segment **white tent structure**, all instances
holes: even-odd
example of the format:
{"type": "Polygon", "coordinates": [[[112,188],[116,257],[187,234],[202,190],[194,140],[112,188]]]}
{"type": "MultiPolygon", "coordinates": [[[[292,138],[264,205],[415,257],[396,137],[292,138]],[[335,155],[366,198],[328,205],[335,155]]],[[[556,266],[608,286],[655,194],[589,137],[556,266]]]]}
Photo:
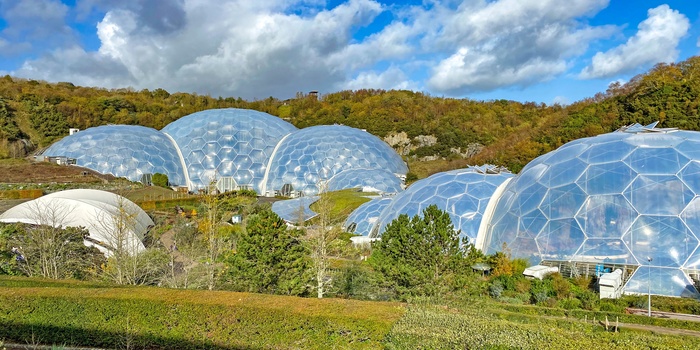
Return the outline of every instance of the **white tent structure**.
{"type": "Polygon", "coordinates": [[[86,246],[94,246],[108,256],[116,249],[124,249],[132,254],[145,250],[143,243],[144,235],[154,223],[148,215],[134,203],[123,197],[110,192],[86,189],[77,189],[53,193],[18,205],[0,215],[0,222],[9,223],[23,223],[35,225],[46,225],[56,227],[85,227],[89,232],[89,236],[84,242],[86,246]]]}

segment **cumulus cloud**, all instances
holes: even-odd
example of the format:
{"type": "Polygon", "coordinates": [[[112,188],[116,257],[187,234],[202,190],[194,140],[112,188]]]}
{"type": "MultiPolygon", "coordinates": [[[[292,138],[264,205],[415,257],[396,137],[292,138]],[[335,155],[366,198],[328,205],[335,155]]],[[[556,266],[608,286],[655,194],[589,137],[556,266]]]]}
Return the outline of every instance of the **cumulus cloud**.
{"type": "MultiPolygon", "coordinates": [[[[589,43],[617,34],[617,26],[590,26],[586,20],[607,6],[609,0],[571,0],[564,7],[559,0],[510,0],[424,1],[417,5],[391,4],[377,0],[345,0],[331,7],[326,0],[77,0],[74,8],[68,8],[58,0],[0,0],[0,13],[4,18],[16,14],[20,15],[0,35],[0,55],[27,49],[20,39],[33,35],[51,37],[40,31],[50,27],[64,39],[26,61],[10,74],[22,77],[105,87],[164,88],[172,92],[180,91],[251,99],[272,96],[285,99],[298,92],[366,88],[427,90],[436,93],[457,96],[515,86],[522,87],[565,75],[588,50],[589,43]],[[74,34],[65,22],[94,23],[99,47],[89,51],[70,38],[74,34]],[[27,26],[26,15],[45,25],[27,26]]],[[[647,40],[640,45],[657,45],[647,40]]],[[[27,39],[25,44],[39,42],[27,39]]]]}
{"type": "Polygon", "coordinates": [[[446,23],[442,26],[432,31],[421,40],[426,50],[446,51],[448,55],[436,64],[428,81],[429,86],[438,91],[450,94],[460,94],[493,90],[501,87],[513,85],[523,86],[550,79],[566,71],[569,64],[567,60],[585,52],[591,41],[609,36],[617,30],[614,26],[589,27],[577,19],[596,13],[607,6],[609,0],[570,0],[565,7],[558,0],[502,0],[491,2],[464,2],[454,11],[434,11],[440,17],[423,21],[427,23],[446,23]]]}
{"type": "Polygon", "coordinates": [[[595,54],[590,65],[582,70],[580,77],[584,79],[611,77],[618,74],[631,72],[643,66],[661,62],[670,62],[675,60],[679,53],[677,47],[681,39],[687,34],[690,25],[687,17],[665,4],[648,10],[648,18],[639,24],[637,33],[625,43],[605,52],[599,52],[595,54]]]}
{"type": "MultiPolygon", "coordinates": [[[[82,84],[93,79],[70,61],[65,67],[55,67],[55,61],[80,59],[89,62],[102,62],[116,67],[101,71],[101,75],[114,74],[104,78],[106,82],[120,86],[126,84],[139,88],[163,87],[171,91],[194,91],[219,95],[258,98],[267,96],[290,97],[297,91],[328,90],[346,79],[347,73],[341,69],[348,64],[338,62],[338,56],[352,42],[352,30],[357,27],[367,25],[383,10],[378,2],[371,0],[350,0],[331,9],[323,9],[307,16],[297,15],[293,9],[300,2],[200,0],[184,2],[180,8],[185,15],[180,29],[172,30],[163,24],[159,27],[149,21],[151,30],[143,30],[144,16],[140,14],[146,1],[127,1],[127,5],[108,11],[96,27],[101,46],[98,51],[78,54],[73,50],[58,50],[47,56],[25,63],[15,74],[22,76],[38,77],[52,81],[67,80],[82,84]]],[[[82,6],[87,9],[105,5],[96,0],[82,6]]],[[[176,6],[180,1],[170,1],[176,6]]]]}

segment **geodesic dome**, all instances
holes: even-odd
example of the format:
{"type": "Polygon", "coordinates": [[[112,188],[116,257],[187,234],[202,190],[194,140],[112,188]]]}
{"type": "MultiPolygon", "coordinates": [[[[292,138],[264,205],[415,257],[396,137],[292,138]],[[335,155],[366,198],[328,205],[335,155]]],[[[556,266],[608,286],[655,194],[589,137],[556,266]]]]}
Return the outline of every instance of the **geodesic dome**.
{"type": "Polygon", "coordinates": [[[280,190],[286,184],[291,184],[295,191],[302,191],[307,195],[312,195],[318,193],[318,186],[320,182],[328,180],[337,174],[350,169],[363,169],[368,170],[381,169],[396,174],[406,174],[408,169],[399,155],[387,144],[380,139],[362,130],[340,125],[324,125],[302,129],[291,134],[280,142],[271,161],[265,189],[267,191],[280,190]]]}
{"type": "Polygon", "coordinates": [[[252,110],[230,108],[207,110],[191,114],[175,121],[163,128],[162,132],[170,136],[178,146],[184,160],[188,177],[190,190],[205,188],[212,180],[222,178],[232,178],[238,186],[248,186],[262,194],[261,185],[271,156],[275,147],[284,136],[296,130],[294,126],[277,117],[265,113],[252,110]]]}
{"type": "Polygon", "coordinates": [[[456,230],[461,230],[461,237],[473,243],[476,239],[483,216],[489,201],[499,185],[514,175],[504,169],[487,165],[479,167],[471,167],[439,173],[416,182],[394,197],[393,201],[384,209],[377,222],[370,237],[380,237],[386,226],[401,214],[405,214],[411,217],[422,214],[423,210],[434,203],[440,209],[448,213],[456,230]]]}
{"type": "Polygon", "coordinates": [[[700,133],[636,125],[620,131],[573,141],[532,161],[507,185],[496,206],[484,241],[484,251],[488,254],[501,250],[504,242],[514,257],[525,257],[535,264],[544,260],[620,265],[632,271],[624,290],[628,293],[647,293],[647,287],[654,294],[676,296],[698,294],[688,273],[696,274],[700,265],[699,241],[700,227],[700,133]]]}
{"type": "Polygon", "coordinates": [[[318,214],[310,209],[310,206],[314,203],[319,200],[320,197],[316,196],[309,196],[274,202],[271,209],[281,218],[287,222],[295,224],[300,224],[299,220],[306,221],[317,216],[318,214]]]}
{"type": "Polygon", "coordinates": [[[134,203],[123,197],[110,192],[86,189],[77,189],[53,193],[15,206],[0,215],[0,222],[11,223],[22,223],[36,225],[48,225],[56,227],[85,227],[89,233],[89,238],[84,241],[85,246],[94,246],[107,255],[111,255],[114,248],[119,246],[132,254],[146,250],[142,242],[147,231],[154,223],[146,213],[134,203]]]}
{"type": "Polygon", "coordinates": [[[383,210],[392,202],[393,198],[391,197],[382,197],[378,198],[375,198],[361,205],[350,214],[344,223],[343,228],[348,232],[363,236],[369,236],[372,230],[383,210]]]}
{"type": "Polygon", "coordinates": [[[141,126],[127,125],[105,125],[86,129],[66,137],[55,143],[42,153],[46,156],[62,156],[76,159],[76,164],[104,174],[111,174],[117,177],[124,177],[132,181],[140,181],[142,175],[147,174],[161,173],[167,175],[170,183],[176,185],[185,185],[186,183],[181,162],[174,145],[165,135],[154,129],[141,126]]]}
{"type": "Polygon", "coordinates": [[[396,193],[402,191],[402,180],[391,172],[379,169],[365,170],[367,169],[353,169],[340,172],[334,176],[327,182],[325,191],[334,191],[352,188],[358,188],[366,192],[391,193],[396,193]]]}

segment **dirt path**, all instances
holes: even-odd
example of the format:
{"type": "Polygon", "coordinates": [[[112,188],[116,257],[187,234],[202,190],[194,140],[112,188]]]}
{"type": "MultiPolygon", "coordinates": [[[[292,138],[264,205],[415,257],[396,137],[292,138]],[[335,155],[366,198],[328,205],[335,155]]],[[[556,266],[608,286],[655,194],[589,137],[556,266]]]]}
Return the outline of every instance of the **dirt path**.
{"type": "Polygon", "coordinates": [[[700,337],[700,331],[689,330],[683,329],[662,327],[658,326],[636,324],[620,323],[619,326],[620,329],[631,329],[647,331],[658,334],[671,335],[678,335],[700,337]]]}

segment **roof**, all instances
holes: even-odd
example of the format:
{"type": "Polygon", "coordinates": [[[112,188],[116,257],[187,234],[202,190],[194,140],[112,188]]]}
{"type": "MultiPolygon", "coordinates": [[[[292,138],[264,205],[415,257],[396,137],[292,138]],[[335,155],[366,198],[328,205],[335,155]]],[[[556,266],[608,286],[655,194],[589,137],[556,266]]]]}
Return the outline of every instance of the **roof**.
{"type": "MultiPolygon", "coordinates": [[[[149,227],[155,225],[149,216],[138,206],[124,197],[105,191],[85,189],[77,189],[54,193],[17,205],[0,215],[0,222],[11,223],[23,223],[37,225],[47,225],[55,227],[85,227],[89,232],[89,237],[92,241],[99,242],[98,248],[107,254],[117,246],[121,246],[132,252],[137,252],[145,250],[142,240],[149,227]]],[[[91,245],[86,240],[86,245],[91,245]]]]}

